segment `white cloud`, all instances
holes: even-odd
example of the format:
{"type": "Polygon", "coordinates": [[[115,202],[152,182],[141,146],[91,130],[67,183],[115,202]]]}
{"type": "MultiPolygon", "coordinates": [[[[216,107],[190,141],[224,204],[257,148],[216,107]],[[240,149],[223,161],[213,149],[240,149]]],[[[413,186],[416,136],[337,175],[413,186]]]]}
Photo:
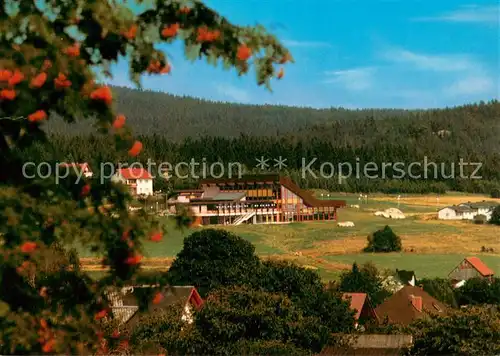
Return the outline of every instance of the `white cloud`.
{"type": "Polygon", "coordinates": [[[230,84],[229,84],[220,83],[215,85],[215,87],[218,93],[230,99],[237,101],[237,102],[246,103],[250,102],[251,100],[249,93],[245,90],[240,88],[238,88],[230,84]]]}
{"type": "Polygon", "coordinates": [[[355,91],[359,91],[368,89],[372,87],[373,77],[374,71],[375,73],[375,68],[371,67],[366,67],[362,68],[354,68],[345,70],[335,71],[329,71],[325,72],[326,78],[323,82],[328,83],[340,84],[348,90],[355,91]]]}
{"type": "Polygon", "coordinates": [[[469,95],[480,94],[487,94],[492,92],[494,88],[494,82],[489,76],[478,74],[474,75],[470,75],[459,79],[454,82],[446,91],[448,95],[455,96],[469,95]]]}
{"type": "Polygon", "coordinates": [[[383,54],[383,57],[387,60],[397,63],[410,64],[419,69],[447,72],[468,70],[472,68],[476,65],[468,56],[460,55],[433,55],[417,53],[402,49],[392,49],[383,54]]]}
{"type": "Polygon", "coordinates": [[[330,43],[318,41],[305,41],[287,40],[283,40],[282,43],[287,47],[298,47],[311,48],[332,47],[330,43]]]}
{"type": "Polygon", "coordinates": [[[416,18],[415,21],[435,21],[450,22],[473,23],[489,23],[498,24],[500,16],[500,6],[479,6],[475,5],[473,6],[465,6],[458,9],[454,11],[448,12],[434,17],[430,17],[416,18]]]}

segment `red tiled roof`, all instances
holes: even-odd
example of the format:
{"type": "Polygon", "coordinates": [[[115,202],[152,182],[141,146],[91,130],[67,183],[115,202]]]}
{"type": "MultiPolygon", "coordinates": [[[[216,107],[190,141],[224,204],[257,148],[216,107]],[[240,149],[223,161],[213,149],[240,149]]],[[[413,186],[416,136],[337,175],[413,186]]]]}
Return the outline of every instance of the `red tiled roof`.
{"type": "Polygon", "coordinates": [[[465,260],[469,263],[484,277],[491,276],[495,273],[488,267],[477,257],[469,257],[465,260]]]}
{"type": "Polygon", "coordinates": [[[355,320],[359,320],[363,307],[367,297],[367,293],[343,293],[342,297],[345,301],[346,300],[350,299],[350,308],[356,312],[355,316],[355,320]]]}
{"type": "Polygon", "coordinates": [[[152,179],[152,177],[150,173],[146,170],[142,168],[124,168],[119,170],[119,175],[123,177],[125,179],[132,179],[130,180],[137,179],[152,179]]]}

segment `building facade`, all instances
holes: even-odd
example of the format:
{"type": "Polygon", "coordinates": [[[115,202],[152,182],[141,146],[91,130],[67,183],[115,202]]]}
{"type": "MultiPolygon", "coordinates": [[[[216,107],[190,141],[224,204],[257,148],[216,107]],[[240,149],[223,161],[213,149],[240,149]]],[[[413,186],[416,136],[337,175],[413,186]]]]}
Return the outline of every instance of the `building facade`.
{"type": "Polygon", "coordinates": [[[128,186],[132,195],[141,196],[146,196],[153,195],[153,178],[150,173],[146,170],[141,168],[122,168],[117,171],[113,177],[112,180],[116,182],[120,182],[128,186]]]}
{"type": "Polygon", "coordinates": [[[456,206],[451,206],[443,208],[438,211],[438,219],[445,220],[472,220],[478,215],[484,215],[486,218],[486,220],[490,220],[492,213],[494,209],[498,204],[494,202],[485,202],[471,203],[462,203],[456,206]]]}
{"type": "Polygon", "coordinates": [[[450,272],[448,277],[455,282],[466,281],[473,278],[480,278],[491,279],[495,273],[491,269],[484,264],[478,257],[467,257],[457,266],[450,272]]]}
{"type": "Polygon", "coordinates": [[[179,191],[176,199],[172,202],[176,204],[183,204],[188,206],[195,218],[195,225],[208,225],[212,224],[237,225],[244,223],[258,224],[281,223],[300,221],[337,220],[337,209],[346,206],[345,200],[320,200],[314,197],[308,192],[300,188],[290,179],[274,174],[267,174],[231,179],[208,179],[200,181],[199,189],[179,191]]]}

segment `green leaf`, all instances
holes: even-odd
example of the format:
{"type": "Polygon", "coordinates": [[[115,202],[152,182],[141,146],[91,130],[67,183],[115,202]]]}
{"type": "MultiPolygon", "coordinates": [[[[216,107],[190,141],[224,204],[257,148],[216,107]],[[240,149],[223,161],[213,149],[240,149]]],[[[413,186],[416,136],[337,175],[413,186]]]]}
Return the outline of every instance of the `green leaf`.
{"type": "Polygon", "coordinates": [[[185,54],[187,59],[193,61],[197,59],[199,55],[201,48],[201,44],[197,44],[193,45],[187,45],[185,49],[185,54]]]}

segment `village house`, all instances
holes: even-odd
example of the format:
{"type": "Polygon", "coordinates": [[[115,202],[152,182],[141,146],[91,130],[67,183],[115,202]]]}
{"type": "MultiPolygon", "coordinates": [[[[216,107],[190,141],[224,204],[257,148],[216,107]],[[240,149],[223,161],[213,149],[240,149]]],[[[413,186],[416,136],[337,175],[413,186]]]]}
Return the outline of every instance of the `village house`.
{"type": "Polygon", "coordinates": [[[84,162],[85,163],[68,163],[64,162],[59,164],[59,166],[64,167],[71,168],[74,170],[73,173],[80,172],[82,172],[84,177],[87,178],[91,178],[93,177],[93,173],[88,163],[84,162]]]}
{"type": "Polygon", "coordinates": [[[446,315],[447,311],[447,307],[424,291],[421,287],[405,286],[386,300],[374,310],[381,322],[387,320],[388,323],[393,324],[408,325],[416,319],[424,318],[431,314],[446,315]]]}
{"type": "Polygon", "coordinates": [[[477,257],[467,257],[457,266],[450,272],[448,276],[450,280],[451,280],[455,287],[459,287],[463,285],[467,280],[474,278],[485,278],[490,280],[493,278],[494,272],[487,266],[477,257]]]}
{"type": "Polygon", "coordinates": [[[363,355],[386,356],[400,356],[413,345],[413,338],[411,335],[403,334],[392,335],[374,334],[360,334],[355,336],[355,339],[347,346],[327,346],[318,354],[324,356],[358,356],[363,355]]]}
{"type": "Polygon", "coordinates": [[[472,220],[478,215],[484,215],[486,218],[486,220],[490,220],[492,213],[494,209],[498,204],[494,202],[482,201],[484,202],[470,203],[463,203],[454,206],[450,206],[443,208],[438,211],[438,219],[445,220],[472,220]]]}
{"type": "Polygon", "coordinates": [[[121,329],[130,331],[137,323],[141,316],[149,314],[156,314],[160,311],[170,307],[179,307],[183,308],[181,320],[189,324],[193,322],[193,311],[201,308],[203,304],[203,300],[194,286],[169,286],[163,287],[159,293],[161,293],[161,299],[153,302],[156,292],[151,296],[151,300],[147,305],[147,309],[142,312],[139,309],[139,302],[137,296],[137,291],[146,288],[156,288],[160,286],[156,285],[143,285],[138,286],[125,287],[120,290],[107,293],[107,297],[111,305],[111,310],[113,319],[118,321],[121,329]]]}
{"type": "Polygon", "coordinates": [[[354,317],[355,321],[355,329],[361,329],[362,324],[371,321],[378,321],[377,315],[370,301],[369,296],[365,293],[343,293],[342,299],[350,302],[350,309],[354,311],[355,313],[354,317]]]}
{"type": "Polygon", "coordinates": [[[145,169],[141,168],[120,168],[115,174],[112,178],[113,181],[122,183],[128,186],[132,195],[139,196],[146,196],[153,195],[153,178],[149,172],[145,169]]]}
{"type": "Polygon", "coordinates": [[[416,277],[414,271],[401,270],[397,269],[394,273],[382,279],[382,284],[384,288],[392,293],[395,293],[400,290],[405,286],[416,286],[416,277]]]}
{"type": "Polygon", "coordinates": [[[182,204],[188,206],[195,218],[194,225],[208,225],[212,224],[231,225],[238,225],[243,223],[258,224],[314,221],[337,220],[337,209],[346,206],[346,202],[342,200],[324,200],[315,198],[311,193],[298,187],[293,181],[278,174],[263,174],[259,175],[247,176],[239,178],[217,179],[201,179],[199,189],[177,191],[177,198],[169,201],[176,205],[182,204]]]}

